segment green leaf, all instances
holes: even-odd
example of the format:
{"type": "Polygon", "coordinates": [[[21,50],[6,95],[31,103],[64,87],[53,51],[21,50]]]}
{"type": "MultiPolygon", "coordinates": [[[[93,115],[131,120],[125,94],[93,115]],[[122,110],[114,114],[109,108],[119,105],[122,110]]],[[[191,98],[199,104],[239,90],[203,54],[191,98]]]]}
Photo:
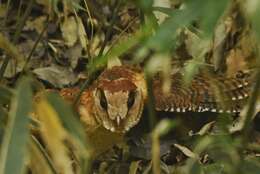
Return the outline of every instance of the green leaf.
{"type": "Polygon", "coordinates": [[[204,173],[217,174],[224,174],[224,165],[220,163],[214,163],[216,164],[211,164],[203,166],[203,169],[204,173]]]}
{"type": "Polygon", "coordinates": [[[153,1],[154,0],[140,0],[138,1],[137,2],[137,3],[139,7],[140,8],[145,12],[147,13],[148,12],[152,9],[153,1]]]}
{"type": "Polygon", "coordinates": [[[199,9],[201,5],[201,1],[204,2],[202,1],[204,0],[199,0],[195,2],[193,1],[188,1],[187,4],[187,8],[183,10],[179,11],[171,16],[168,20],[165,20],[165,22],[161,24],[160,28],[157,31],[154,36],[149,39],[146,46],[160,51],[165,51],[171,48],[172,44],[176,38],[177,34],[177,30],[180,28],[188,25],[199,16],[201,12],[196,9],[199,9]]]}
{"type": "Polygon", "coordinates": [[[224,14],[223,13],[225,10],[229,2],[228,0],[217,0],[219,1],[213,0],[205,0],[203,4],[203,8],[199,9],[202,10],[202,15],[201,20],[202,18],[201,27],[204,32],[206,36],[210,36],[213,32],[216,24],[220,16],[224,14]]]}
{"type": "Polygon", "coordinates": [[[25,162],[27,150],[27,145],[29,138],[29,118],[28,116],[32,108],[32,93],[30,84],[30,80],[24,79],[19,83],[17,88],[17,92],[12,100],[11,109],[8,122],[5,132],[1,149],[0,158],[1,163],[0,164],[0,174],[19,174],[24,172],[25,162]]]}
{"type": "Polygon", "coordinates": [[[246,8],[249,15],[252,22],[252,26],[256,34],[258,41],[260,38],[260,23],[259,19],[260,11],[260,2],[258,1],[248,1],[246,5],[247,5],[246,8]]]}
{"type": "Polygon", "coordinates": [[[56,93],[49,93],[47,96],[47,98],[48,102],[52,105],[54,109],[58,114],[65,128],[83,144],[86,144],[85,134],[84,129],[80,121],[74,114],[71,108],[67,105],[65,103],[56,93]]]}
{"type": "Polygon", "coordinates": [[[177,30],[183,27],[189,27],[193,21],[197,20],[199,18],[203,19],[201,24],[202,28],[207,36],[209,32],[212,32],[215,25],[219,17],[225,9],[227,5],[228,0],[222,0],[218,1],[212,0],[186,0],[186,7],[182,10],[174,11],[170,12],[169,10],[160,8],[156,8],[156,10],[159,10],[165,13],[170,15],[169,19],[164,22],[157,31],[154,36],[149,39],[146,46],[153,49],[160,51],[166,51],[170,49],[175,41],[177,34],[177,30]]]}
{"type": "Polygon", "coordinates": [[[241,166],[242,170],[241,174],[242,173],[246,173],[255,174],[259,174],[260,168],[260,163],[258,161],[254,160],[244,160],[241,166]]]}
{"type": "MultiPolygon", "coordinates": [[[[111,59],[119,57],[131,48],[139,43],[146,35],[145,31],[140,30],[141,31],[138,31],[130,37],[122,41],[121,41],[115,45],[105,54],[101,56],[97,56],[88,66],[88,70],[89,72],[93,72],[99,68],[105,66],[109,58],[110,59],[111,59]]],[[[147,29],[145,28],[143,28],[143,30],[147,29]]]]}

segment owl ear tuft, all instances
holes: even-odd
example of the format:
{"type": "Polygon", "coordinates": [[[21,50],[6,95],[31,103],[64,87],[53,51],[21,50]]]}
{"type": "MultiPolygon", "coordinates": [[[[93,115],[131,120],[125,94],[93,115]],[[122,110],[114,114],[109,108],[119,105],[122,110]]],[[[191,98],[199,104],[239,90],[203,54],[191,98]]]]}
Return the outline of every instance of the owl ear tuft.
{"type": "Polygon", "coordinates": [[[110,59],[109,57],[107,64],[107,68],[110,69],[115,66],[121,66],[122,64],[119,58],[117,57],[111,57],[110,59]]]}

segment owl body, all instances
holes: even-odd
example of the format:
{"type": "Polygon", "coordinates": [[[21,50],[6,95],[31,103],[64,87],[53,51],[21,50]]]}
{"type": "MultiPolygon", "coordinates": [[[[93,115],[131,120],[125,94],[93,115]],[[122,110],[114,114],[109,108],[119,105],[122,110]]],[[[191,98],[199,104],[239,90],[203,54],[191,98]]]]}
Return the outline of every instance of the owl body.
{"type": "MultiPolygon", "coordinates": [[[[137,69],[127,66],[115,66],[108,69],[104,70],[94,83],[82,93],[78,107],[78,111],[83,121],[88,124],[101,126],[110,131],[113,132],[123,133],[128,131],[138,123],[142,115],[142,112],[147,99],[147,90],[145,78],[143,72],[137,69]]],[[[162,80],[158,78],[154,79],[152,88],[155,101],[155,106],[157,111],[174,112],[223,112],[232,113],[239,112],[243,101],[248,98],[250,82],[248,76],[244,74],[241,74],[233,78],[228,78],[217,76],[210,77],[205,74],[200,74],[194,77],[189,85],[185,85],[183,82],[183,76],[177,73],[171,76],[171,88],[169,93],[164,93],[162,89],[162,80]]],[[[79,89],[62,89],[59,94],[67,100],[72,100],[79,91],[79,89]]]]}

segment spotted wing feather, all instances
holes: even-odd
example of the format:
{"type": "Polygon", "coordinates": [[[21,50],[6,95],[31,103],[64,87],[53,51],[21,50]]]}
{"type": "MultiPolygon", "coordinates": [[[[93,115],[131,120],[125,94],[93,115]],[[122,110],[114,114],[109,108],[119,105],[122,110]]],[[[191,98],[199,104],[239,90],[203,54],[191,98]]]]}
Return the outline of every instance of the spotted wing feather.
{"type": "Polygon", "coordinates": [[[249,87],[248,76],[244,74],[233,78],[217,77],[210,77],[201,74],[196,76],[188,87],[183,84],[183,76],[179,74],[172,75],[172,82],[171,89],[170,93],[166,94],[162,93],[162,81],[159,79],[154,80],[153,86],[156,106],[156,110],[160,111],[181,112],[191,111],[196,112],[203,112],[207,111],[214,112],[239,112],[241,104],[248,95],[249,91],[249,87]]]}

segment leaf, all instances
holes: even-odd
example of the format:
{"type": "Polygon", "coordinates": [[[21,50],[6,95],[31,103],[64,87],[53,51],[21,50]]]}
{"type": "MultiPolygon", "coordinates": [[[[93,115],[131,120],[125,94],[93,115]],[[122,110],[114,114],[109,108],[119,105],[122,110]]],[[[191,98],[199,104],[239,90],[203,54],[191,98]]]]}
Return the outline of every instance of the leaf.
{"type": "Polygon", "coordinates": [[[106,54],[101,56],[97,56],[88,66],[88,71],[91,72],[92,72],[98,68],[102,67],[103,66],[107,63],[108,59],[118,58],[119,56],[123,54],[128,50],[140,42],[140,41],[144,36],[144,35],[143,31],[137,31],[134,35],[122,41],[121,41],[112,47],[106,54]]]}
{"type": "Polygon", "coordinates": [[[210,39],[204,38],[203,39],[198,37],[197,35],[188,30],[185,30],[186,36],[187,34],[186,46],[189,53],[193,58],[192,60],[188,61],[185,67],[184,68],[184,80],[187,84],[192,81],[193,76],[197,73],[200,66],[203,65],[204,61],[204,58],[206,54],[210,49],[211,45],[211,43],[210,39]]]}
{"type": "Polygon", "coordinates": [[[43,30],[45,26],[46,18],[46,16],[41,16],[39,17],[38,17],[35,19],[31,21],[31,20],[26,21],[26,25],[24,29],[27,30],[36,30],[39,35],[43,30]]]}
{"type": "Polygon", "coordinates": [[[200,136],[207,134],[214,125],[215,123],[215,121],[210,121],[212,122],[207,123],[204,125],[203,126],[199,131],[193,134],[194,135],[202,135],[200,136]]]}
{"type": "Polygon", "coordinates": [[[6,55],[9,60],[9,63],[8,63],[6,68],[4,70],[2,65],[4,61],[2,60],[4,59],[0,59],[0,63],[1,67],[2,68],[0,73],[4,73],[4,77],[10,78],[17,74],[19,72],[21,72],[25,62],[24,60],[25,60],[24,56],[19,51],[16,46],[12,43],[1,33],[0,34],[0,49],[3,49],[6,55]]]}
{"type": "Polygon", "coordinates": [[[204,172],[206,173],[215,174],[224,174],[224,165],[220,163],[213,163],[215,164],[206,165],[202,167],[204,172]]]}
{"type": "Polygon", "coordinates": [[[172,121],[165,119],[161,121],[160,121],[156,127],[155,128],[152,134],[152,153],[153,171],[155,173],[160,173],[160,142],[159,137],[169,132],[176,124],[177,123],[172,121]]]}
{"type": "Polygon", "coordinates": [[[0,159],[1,163],[0,164],[0,174],[14,174],[23,173],[24,171],[27,149],[27,145],[29,138],[29,128],[28,130],[29,123],[29,119],[28,115],[32,108],[32,93],[30,85],[30,80],[24,78],[18,85],[16,93],[12,101],[8,124],[4,136],[3,143],[1,148],[0,159]]]}
{"type": "Polygon", "coordinates": [[[76,21],[74,17],[72,16],[68,18],[65,18],[64,22],[62,23],[60,27],[62,32],[62,35],[65,41],[65,44],[70,47],[74,45],[76,43],[78,36],[78,30],[76,21]]]}
{"type": "MultiPolygon", "coordinates": [[[[154,6],[159,6],[161,8],[170,8],[171,5],[169,0],[154,0],[153,5],[154,6]]],[[[153,12],[156,17],[158,20],[159,24],[163,22],[167,16],[165,13],[163,13],[158,10],[159,11],[155,12],[157,11],[153,12]]]]}
{"type": "Polygon", "coordinates": [[[258,161],[254,160],[247,160],[243,161],[243,162],[241,167],[242,169],[241,173],[247,173],[254,174],[258,174],[260,170],[260,163],[258,161]]]}
{"type": "Polygon", "coordinates": [[[177,30],[180,28],[184,27],[188,27],[192,22],[200,17],[202,20],[202,29],[205,30],[205,33],[208,37],[210,31],[212,32],[213,28],[215,25],[221,13],[224,11],[228,1],[226,0],[221,0],[219,4],[215,4],[220,1],[208,0],[199,0],[195,1],[191,0],[187,0],[185,5],[187,6],[182,10],[180,10],[176,13],[173,13],[169,18],[163,22],[153,37],[150,38],[146,44],[146,47],[154,49],[160,51],[166,51],[171,48],[172,48],[172,44],[176,38],[177,30]],[[209,11],[216,5],[217,6],[216,10],[217,10],[216,14],[209,11]]]}
{"type": "Polygon", "coordinates": [[[139,165],[140,167],[141,160],[137,161],[135,161],[131,162],[130,169],[129,170],[129,174],[137,174],[138,170],[139,165]]]}
{"type": "Polygon", "coordinates": [[[52,94],[47,95],[47,99],[49,103],[60,117],[62,124],[68,131],[71,134],[84,146],[85,149],[86,147],[86,138],[84,129],[80,121],[73,113],[72,108],[67,105],[64,102],[57,94],[52,93],[52,94]]]}
{"type": "Polygon", "coordinates": [[[46,99],[42,98],[36,103],[35,108],[35,112],[39,119],[41,128],[41,133],[43,140],[46,144],[49,152],[53,159],[55,167],[59,173],[69,174],[73,174],[73,171],[70,158],[68,155],[68,150],[64,143],[67,137],[67,133],[65,129],[64,129],[56,111],[53,108],[47,101],[46,99]]]}
{"type": "Polygon", "coordinates": [[[53,66],[47,67],[34,69],[33,71],[37,76],[40,79],[44,80],[48,82],[54,86],[59,88],[63,88],[62,87],[75,84],[78,80],[78,79],[72,71],[68,68],[55,65],[51,65],[53,66]]]}
{"type": "Polygon", "coordinates": [[[18,60],[24,60],[24,58],[19,52],[16,46],[11,43],[1,32],[0,35],[0,48],[4,50],[9,57],[10,55],[10,58],[18,60]]]}
{"type": "Polygon", "coordinates": [[[78,36],[80,43],[82,47],[85,51],[87,49],[88,39],[87,41],[87,36],[84,26],[80,17],[76,17],[77,24],[78,28],[78,36]]]}
{"type": "Polygon", "coordinates": [[[188,157],[195,159],[198,159],[198,155],[193,152],[188,148],[179,144],[174,144],[174,146],[180,150],[182,153],[183,151],[183,155],[184,154],[188,157]]]}
{"type": "Polygon", "coordinates": [[[32,173],[38,173],[51,174],[56,173],[51,170],[53,169],[49,166],[48,162],[43,154],[43,152],[41,150],[34,141],[36,141],[37,140],[33,140],[35,138],[32,138],[32,141],[30,144],[30,166],[29,166],[32,173]]]}
{"type": "Polygon", "coordinates": [[[149,39],[146,44],[146,47],[161,51],[165,51],[171,48],[173,40],[175,39],[177,35],[176,34],[178,29],[185,26],[189,25],[192,21],[198,17],[200,13],[197,9],[200,8],[202,0],[197,1],[199,2],[192,3],[192,1],[188,1],[188,5],[186,9],[182,10],[177,13],[173,14],[169,19],[164,21],[159,28],[153,37],[149,38],[149,39]]]}
{"type": "Polygon", "coordinates": [[[201,26],[201,27],[204,32],[206,36],[210,36],[213,33],[214,29],[215,26],[218,21],[219,17],[222,15],[226,8],[229,2],[228,0],[217,0],[219,1],[211,0],[204,0],[202,8],[200,8],[202,17],[201,26]],[[212,9],[214,9],[214,12],[212,12],[212,9]]]}
{"type": "Polygon", "coordinates": [[[158,11],[167,15],[170,16],[174,15],[176,12],[181,11],[178,9],[173,10],[172,8],[163,7],[159,7],[155,6],[154,8],[153,6],[153,11],[158,11]]]}
{"type": "Polygon", "coordinates": [[[255,30],[257,38],[258,38],[259,41],[260,37],[260,25],[259,18],[258,18],[260,14],[260,5],[259,1],[255,0],[250,0],[246,2],[246,4],[245,8],[250,17],[252,21],[252,25],[254,30],[255,30]]]}

